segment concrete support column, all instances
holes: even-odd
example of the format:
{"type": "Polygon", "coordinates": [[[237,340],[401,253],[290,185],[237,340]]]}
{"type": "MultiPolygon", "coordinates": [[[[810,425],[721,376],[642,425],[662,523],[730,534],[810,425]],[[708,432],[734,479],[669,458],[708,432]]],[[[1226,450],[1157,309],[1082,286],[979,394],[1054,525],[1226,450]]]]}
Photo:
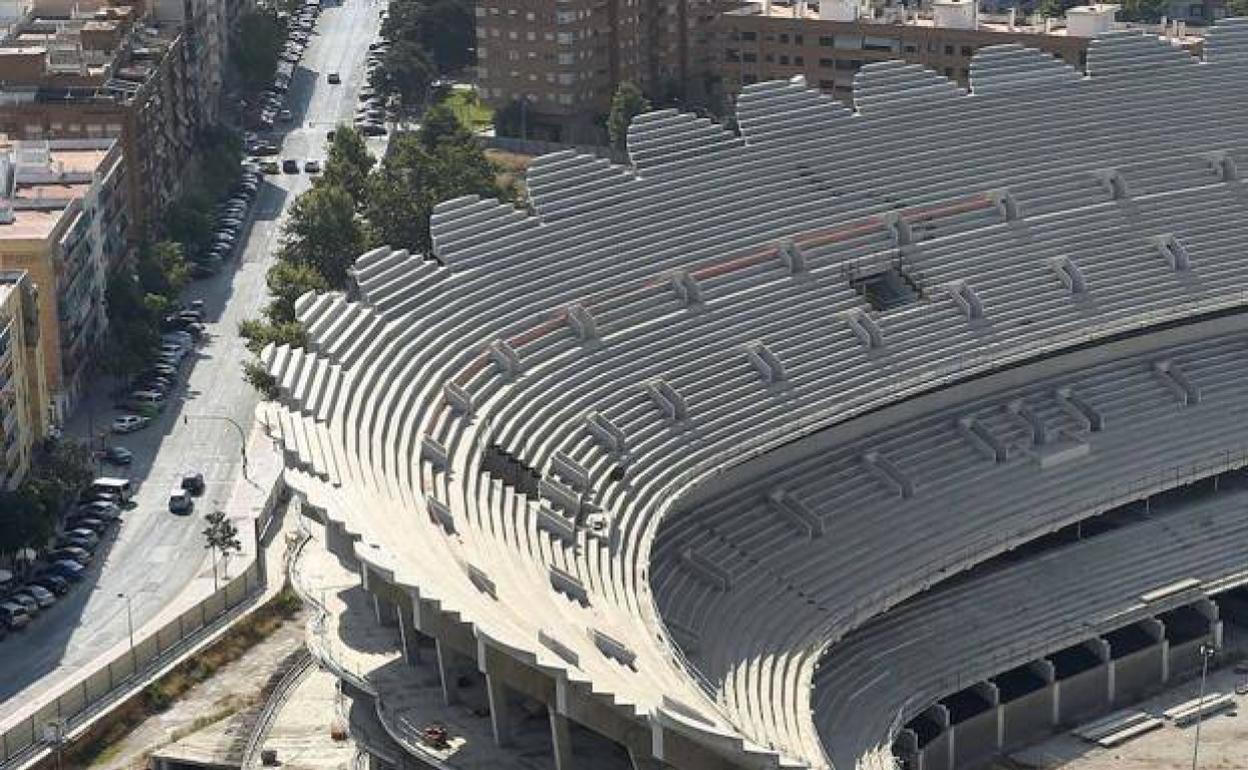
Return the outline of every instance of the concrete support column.
{"type": "Polygon", "coordinates": [[[1114,703],[1116,687],[1115,667],[1113,663],[1111,646],[1107,639],[1101,637],[1097,637],[1086,642],[1088,647],[1106,666],[1107,673],[1106,678],[1106,692],[1107,704],[1114,703]]]}
{"type": "Polygon", "coordinates": [[[490,710],[491,723],[496,745],[503,748],[512,744],[512,737],[511,710],[506,686],[497,675],[486,672],[485,678],[490,710]]]}
{"type": "Polygon", "coordinates": [[[358,569],[358,565],[354,550],[354,542],[344,531],[338,523],[331,521],[327,521],[325,526],[326,542],[327,550],[358,569]]]}
{"type": "Polygon", "coordinates": [[[1046,688],[1051,691],[1052,698],[1049,719],[1050,726],[1058,725],[1059,707],[1055,667],[1051,660],[1046,658],[1033,661],[1027,665],[1029,669],[1046,683],[1046,688]]]}
{"type": "Polygon", "coordinates": [[[1218,605],[1212,598],[1202,598],[1193,603],[1193,607],[1209,621],[1209,633],[1210,641],[1216,649],[1221,649],[1223,641],[1223,624],[1220,618],[1220,613],[1218,605]]]}
{"type": "Polygon", "coordinates": [[[552,746],[556,770],[574,770],[573,749],[571,735],[571,727],[567,717],[548,707],[548,713],[550,722],[552,741],[552,746]]]}
{"type": "Polygon", "coordinates": [[[421,662],[420,649],[420,635],[412,621],[412,610],[410,599],[406,598],[397,605],[398,623],[405,662],[413,667],[421,662]]]}
{"type": "Polygon", "coordinates": [[[909,760],[916,770],[923,770],[923,757],[918,748],[918,736],[911,728],[903,728],[898,734],[893,743],[894,752],[909,760]]]}
{"type": "Polygon", "coordinates": [[[999,752],[1004,744],[1004,720],[1001,706],[999,689],[995,683],[986,681],[975,684],[972,689],[988,703],[995,722],[995,739],[994,748],[999,752]]]}
{"type": "Polygon", "coordinates": [[[440,638],[435,640],[437,662],[444,700],[448,706],[458,702],[455,665],[456,653],[440,638]]]}
{"type": "Polygon", "coordinates": [[[1161,682],[1164,685],[1170,681],[1170,642],[1166,633],[1165,622],[1157,618],[1152,618],[1161,635],[1160,639],[1162,663],[1161,682]]]}

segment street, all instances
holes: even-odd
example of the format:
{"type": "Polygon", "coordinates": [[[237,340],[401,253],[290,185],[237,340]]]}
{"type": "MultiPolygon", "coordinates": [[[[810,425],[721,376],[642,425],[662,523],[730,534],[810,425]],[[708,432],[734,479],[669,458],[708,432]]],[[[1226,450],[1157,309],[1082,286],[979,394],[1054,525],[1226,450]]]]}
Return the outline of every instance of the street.
{"type": "MultiPolygon", "coordinates": [[[[149,427],[130,435],[105,437],[105,444],[126,446],[136,454],[130,468],[101,468],[101,475],[128,475],[137,487],[136,506],[129,510],[111,542],[100,545],[86,580],[34,620],[30,627],[0,642],[0,721],[128,636],[127,598],[136,630],[174,602],[191,601],[213,590],[212,571],[202,535],[204,514],[223,505],[240,470],[240,433],[228,420],[249,431],[258,397],[242,378],[242,366],[249,354],[237,330],[240,320],[258,316],[266,303],[265,276],[279,242],[282,215],[296,196],[310,185],[307,175],[267,175],[257,193],[238,257],[216,276],[189,285],[184,298],[204,300],[207,332],[182,372],[182,382],[167,408],[149,427]],[[183,471],[202,472],[208,485],[190,516],[169,513],[167,502],[183,471]]],[[[376,38],[382,4],[365,0],[347,0],[341,4],[326,4],[291,84],[287,104],[295,120],[276,130],[287,130],[279,159],[325,159],[325,133],[339,121],[350,124],[364,74],[366,46],[376,38]],[[325,82],[329,72],[341,73],[341,86],[325,82]]],[[[117,410],[112,409],[114,381],[104,377],[79,406],[65,432],[80,441],[106,430],[117,410]]],[[[375,154],[385,148],[385,137],[368,141],[375,154]]]]}

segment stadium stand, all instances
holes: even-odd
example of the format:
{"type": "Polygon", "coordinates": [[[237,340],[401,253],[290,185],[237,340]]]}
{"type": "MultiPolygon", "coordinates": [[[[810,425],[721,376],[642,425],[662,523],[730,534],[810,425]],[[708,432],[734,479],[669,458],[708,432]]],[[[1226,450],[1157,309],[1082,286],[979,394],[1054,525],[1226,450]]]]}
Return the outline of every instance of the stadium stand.
{"type": "MultiPolygon", "coordinates": [[[[1241,611],[1234,549],[1243,545],[1243,495],[1231,481],[1247,463],[1245,220],[1248,202],[1238,171],[1248,159],[1248,19],[1227,19],[1210,30],[1202,61],[1143,34],[1111,33],[1091,43],[1086,78],[1042,54],[1011,45],[978,52],[968,94],[918,67],[890,61],[862,68],[853,112],[795,81],[750,85],[737,102],[739,136],[705,120],[664,110],[637,117],[628,131],[629,167],[566,152],[540,157],[527,172],[532,213],[472,197],[439,204],[432,221],[434,255],[379,248],[356,260],[353,292],[300,298],[307,348],[269,347],[261,355],[281,394],[263,413],[286,453],[289,480],[324,533],[317,541],[357,576],[390,640],[383,651],[318,644],[323,659],[366,661],[340,675],[377,704],[378,720],[399,746],[435,766],[469,767],[507,746],[536,768],[611,766],[695,768],[966,767],[1051,724],[1021,706],[1062,686],[1058,713],[1085,715],[1111,703],[1075,700],[1099,670],[1121,664],[1122,697],[1181,675],[1191,643],[1218,642],[1241,611]],[[421,741],[419,725],[462,691],[480,694],[495,748],[452,750],[421,741]],[[416,662],[433,657],[438,697],[417,696],[416,662]],[[1161,500],[1206,485],[1221,491],[1180,505],[1161,500]],[[927,634],[965,624],[976,632],[936,640],[927,634]],[[1167,665],[1145,669],[1154,646],[1167,665]],[[1025,668],[1040,685],[1014,686],[1025,668]]],[[[356,639],[366,613],[328,600],[326,626],[356,639]]],[[[452,747],[473,745],[467,721],[456,718],[452,747]]]]}

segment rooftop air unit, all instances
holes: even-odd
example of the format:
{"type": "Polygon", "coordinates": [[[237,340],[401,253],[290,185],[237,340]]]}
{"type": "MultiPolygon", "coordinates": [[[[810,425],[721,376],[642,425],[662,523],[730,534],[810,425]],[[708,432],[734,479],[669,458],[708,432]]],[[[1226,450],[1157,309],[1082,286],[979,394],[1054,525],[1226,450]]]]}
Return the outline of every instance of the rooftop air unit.
{"type": "Polygon", "coordinates": [[[819,18],[822,20],[848,22],[856,21],[859,17],[860,3],[856,0],[819,0],[819,18]]]}
{"type": "Polygon", "coordinates": [[[1112,30],[1116,19],[1116,13],[1121,6],[1109,4],[1096,4],[1074,7],[1066,11],[1066,19],[1067,35],[1071,37],[1090,38],[1112,30]]]}
{"type": "Polygon", "coordinates": [[[939,28],[968,30],[977,28],[978,7],[975,0],[936,0],[932,5],[934,26],[939,28]]]}

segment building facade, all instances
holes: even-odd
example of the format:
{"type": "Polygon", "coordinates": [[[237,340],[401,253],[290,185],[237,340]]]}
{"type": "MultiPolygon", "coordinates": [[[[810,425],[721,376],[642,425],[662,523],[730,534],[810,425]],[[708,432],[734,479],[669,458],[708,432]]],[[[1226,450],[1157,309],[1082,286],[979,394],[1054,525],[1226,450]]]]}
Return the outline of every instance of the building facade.
{"type": "MultiPolygon", "coordinates": [[[[1026,19],[1014,13],[988,16],[965,0],[941,0],[922,13],[904,8],[869,9],[852,0],[823,0],[817,3],[752,2],[718,17],[713,26],[717,52],[717,84],[729,100],[747,84],[801,76],[825,93],[847,102],[852,99],[854,75],[868,63],[899,59],[922,65],[964,86],[969,83],[971,58],[981,47],[1011,43],[1046,51],[1082,72],[1086,67],[1088,46],[1093,36],[1116,26],[1114,5],[1074,7],[1063,20],[1026,19]]],[[[1197,52],[1202,42],[1179,24],[1164,30],[1176,44],[1197,52]]]]}
{"type": "Polygon", "coordinates": [[[105,288],[108,266],[120,260],[126,249],[124,195],[125,174],[120,147],[112,139],[95,140],[51,140],[15,143],[0,155],[0,176],[5,180],[0,202],[0,269],[25,271],[39,293],[40,344],[48,395],[45,406],[53,423],[61,423],[78,399],[86,383],[88,366],[106,328],[105,288]]]}
{"type": "Polygon", "coordinates": [[[572,142],[592,142],[602,138],[601,118],[609,112],[612,96],[621,82],[635,82],[657,104],[679,97],[694,98],[703,92],[711,61],[710,24],[725,5],[722,0],[576,0],[558,3],[547,0],[486,0],[476,5],[478,74],[480,97],[498,110],[514,103],[521,105],[521,132],[525,137],[572,142]]]}
{"type": "Polygon", "coordinates": [[[47,396],[41,350],[36,287],[28,275],[19,271],[0,271],[0,490],[12,489],[20,483],[28,470],[35,445],[47,434],[46,408],[47,396]]]}
{"type": "Polygon", "coordinates": [[[129,239],[136,240],[179,191],[181,175],[206,115],[200,98],[209,91],[195,79],[206,77],[180,22],[161,22],[152,15],[139,16],[140,8],[100,6],[87,11],[84,2],[58,16],[36,7],[12,25],[0,48],[0,133],[19,140],[68,139],[117,139],[125,167],[126,228],[129,239]]]}

